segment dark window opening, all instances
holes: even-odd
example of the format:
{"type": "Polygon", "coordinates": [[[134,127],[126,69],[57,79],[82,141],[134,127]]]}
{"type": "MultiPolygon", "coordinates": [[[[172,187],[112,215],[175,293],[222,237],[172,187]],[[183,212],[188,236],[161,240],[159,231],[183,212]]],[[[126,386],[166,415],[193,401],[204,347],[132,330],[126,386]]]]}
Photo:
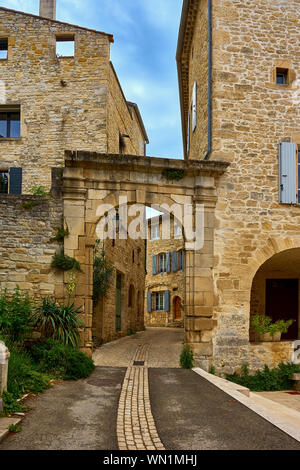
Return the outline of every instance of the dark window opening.
{"type": "Polygon", "coordinates": [[[8,57],[8,39],[0,39],[0,59],[7,59],[8,57]]]}
{"type": "Polygon", "coordinates": [[[8,186],[9,172],[7,171],[1,171],[0,174],[0,193],[3,194],[8,194],[8,186]]]}
{"type": "Polygon", "coordinates": [[[15,110],[11,111],[1,112],[1,107],[0,110],[0,138],[19,138],[20,136],[20,111],[15,110]]]}
{"type": "Polygon", "coordinates": [[[276,71],[276,83],[282,85],[288,84],[289,81],[288,80],[289,70],[287,69],[277,68],[276,71]]]}
{"type": "Polygon", "coordinates": [[[72,36],[60,36],[56,37],[56,56],[59,57],[74,57],[75,53],[75,39],[74,35],[70,35],[72,36]]]}

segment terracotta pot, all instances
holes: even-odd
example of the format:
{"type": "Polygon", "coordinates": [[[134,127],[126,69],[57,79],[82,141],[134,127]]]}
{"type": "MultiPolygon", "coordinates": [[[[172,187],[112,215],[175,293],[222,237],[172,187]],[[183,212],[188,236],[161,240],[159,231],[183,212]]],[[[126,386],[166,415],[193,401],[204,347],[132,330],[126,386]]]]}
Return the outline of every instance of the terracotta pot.
{"type": "Polygon", "coordinates": [[[258,341],[263,342],[279,342],[281,341],[281,337],[282,333],[280,332],[278,332],[273,335],[273,336],[269,333],[261,334],[263,333],[258,333],[258,341]]]}

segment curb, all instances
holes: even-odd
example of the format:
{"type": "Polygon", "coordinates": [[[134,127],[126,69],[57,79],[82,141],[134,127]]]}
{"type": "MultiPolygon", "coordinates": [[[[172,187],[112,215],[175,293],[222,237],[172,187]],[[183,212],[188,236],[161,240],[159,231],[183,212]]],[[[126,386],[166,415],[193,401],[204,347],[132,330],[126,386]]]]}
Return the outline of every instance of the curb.
{"type": "Polygon", "coordinates": [[[265,398],[259,396],[259,403],[254,393],[250,392],[249,396],[245,395],[247,389],[238,385],[221,378],[208,373],[201,369],[196,367],[193,371],[229,395],[273,425],[300,443],[300,413],[296,411],[265,398]],[[277,411],[273,411],[274,408],[277,411]]]}
{"type": "Polygon", "coordinates": [[[0,418],[0,443],[5,439],[10,432],[9,431],[10,424],[11,425],[17,425],[21,423],[23,419],[24,418],[17,417],[19,418],[0,418]]]}

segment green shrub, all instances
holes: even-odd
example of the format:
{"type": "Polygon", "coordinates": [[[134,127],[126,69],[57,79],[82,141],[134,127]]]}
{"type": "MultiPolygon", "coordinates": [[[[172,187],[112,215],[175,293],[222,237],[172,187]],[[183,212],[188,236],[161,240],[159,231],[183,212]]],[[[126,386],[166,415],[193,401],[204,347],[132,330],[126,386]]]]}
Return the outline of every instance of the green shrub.
{"type": "Polygon", "coordinates": [[[185,170],[171,169],[164,169],[162,173],[162,176],[168,180],[171,181],[179,181],[183,179],[186,175],[186,174],[185,170]]]}
{"type": "Polygon", "coordinates": [[[5,416],[11,414],[20,412],[24,412],[26,410],[26,406],[20,404],[14,396],[9,392],[3,392],[2,396],[3,402],[3,411],[0,415],[1,416],[5,416]]]}
{"type": "Polygon", "coordinates": [[[36,196],[43,197],[50,195],[48,194],[50,193],[46,191],[44,186],[33,186],[30,190],[31,193],[36,196]]]}
{"type": "Polygon", "coordinates": [[[65,306],[54,302],[47,298],[43,300],[42,305],[37,307],[34,312],[34,316],[36,324],[41,330],[46,337],[51,337],[58,340],[64,344],[68,345],[69,344],[75,347],[79,344],[79,329],[85,326],[78,316],[81,312],[81,308],[75,308],[73,304],[65,306]]]}
{"type": "Polygon", "coordinates": [[[241,374],[235,373],[231,375],[226,375],[227,380],[249,388],[252,391],[262,392],[263,391],[279,391],[292,389],[293,387],[292,374],[300,372],[300,366],[290,363],[285,364],[281,363],[277,368],[271,369],[266,365],[263,371],[258,371],[252,375],[249,372],[248,365],[243,365],[241,374]]]}
{"type": "Polygon", "coordinates": [[[49,339],[43,343],[39,343],[34,345],[31,350],[31,355],[39,366],[40,370],[56,376],[64,378],[66,380],[75,380],[88,377],[91,374],[95,367],[93,361],[86,356],[76,348],[62,344],[59,342],[52,339],[49,339]]]}
{"type": "Polygon", "coordinates": [[[79,262],[74,258],[72,258],[66,255],[62,252],[58,254],[57,253],[54,255],[52,260],[51,267],[66,272],[64,271],[76,270],[81,272],[81,267],[79,262]]]}
{"type": "Polygon", "coordinates": [[[111,265],[107,261],[105,254],[104,248],[100,248],[100,240],[97,240],[94,251],[94,256],[93,279],[93,297],[94,305],[98,303],[99,298],[105,295],[109,287],[109,280],[113,269],[111,265]]]}
{"type": "Polygon", "coordinates": [[[288,332],[289,327],[293,324],[293,320],[283,321],[285,320],[278,320],[277,322],[273,323],[271,318],[267,316],[263,315],[255,315],[252,319],[251,324],[253,329],[257,332],[263,334],[269,333],[272,336],[279,332],[284,333],[284,334],[288,332]]]}
{"type": "Polygon", "coordinates": [[[8,429],[10,431],[8,432],[14,433],[18,433],[22,431],[22,426],[19,424],[15,425],[17,424],[11,424],[8,429]]]}
{"type": "Polygon", "coordinates": [[[50,240],[51,244],[53,242],[63,243],[65,238],[69,236],[69,228],[65,229],[64,226],[63,226],[58,229],[57,229],[55,237],[51,238],[50,240]]]}
{"type": "Polygon", "coordinates": [[[183,369],[192,369],[194,366],[194,359],[193,352],[190,347],[189,345],[188,345],[184,347],[180,357],[180,364],[183,369]]]}
{"type": "Polygon", "coordinates": [[[32,330],[33,324],[32,312],[33,306],[27,294],[21,293],[20,289],[17,287],[11,297],[9,297],[6,291],[0,295],[0,332],[4,335],[10,338],[14,342],[22,342],[32,330]]]}

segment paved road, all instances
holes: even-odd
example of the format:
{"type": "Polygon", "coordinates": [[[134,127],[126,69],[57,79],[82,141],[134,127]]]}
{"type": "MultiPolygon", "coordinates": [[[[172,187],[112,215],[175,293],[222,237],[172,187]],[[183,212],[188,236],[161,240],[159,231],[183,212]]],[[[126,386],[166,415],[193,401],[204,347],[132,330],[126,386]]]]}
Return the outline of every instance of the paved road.
{"type": "Polygon", "coordinates": [[[24,420],[22,432],[11,436],[0,445],[0,450],[115,450],[119,448],[128,450],[162,448],[169,450],[231,450],[242,449],[261,450],[265,449],[274,450],[280,449],[300,450],[300,443],[296,441],[214,386],[192,371],[186,371],[178,368],[178,359],[182,346],[182,331],[178,330],[152,330],[127,338],[101,348],[95,355],[98,366],[90,378],[76,382],[61,383],[28,403],[32,408],[24,420]]]}

